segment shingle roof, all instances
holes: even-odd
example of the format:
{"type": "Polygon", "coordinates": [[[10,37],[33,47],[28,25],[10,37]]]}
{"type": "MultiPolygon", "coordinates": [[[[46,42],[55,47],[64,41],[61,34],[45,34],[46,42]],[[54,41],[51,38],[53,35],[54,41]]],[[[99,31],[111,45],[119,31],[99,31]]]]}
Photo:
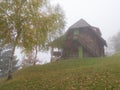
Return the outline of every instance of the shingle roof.
{"type": "Polygon", "coordinates": [[[76,22],[76,23],[71,26],[70,27],[69,29],[79,28],[83,27],[87,27],[92,26],[88,24],[84,19],[80,19],[80,20],[76,22]]]}
{"type": "Polygon", "coordinates": [[[99,28],[92,26],[85,21],[84,19],[80,19],[80,20],[76,22],[76,23],[69,27],[68,31],[71,30],[78,28],[80,28],[89,27],[92,32],[100,39],[98,40],[101,40],[104,44],[105,45],[107,46],[106,42],[101,36],[101,34],[100,36],[96,30],[99,30],[99,28]]]}

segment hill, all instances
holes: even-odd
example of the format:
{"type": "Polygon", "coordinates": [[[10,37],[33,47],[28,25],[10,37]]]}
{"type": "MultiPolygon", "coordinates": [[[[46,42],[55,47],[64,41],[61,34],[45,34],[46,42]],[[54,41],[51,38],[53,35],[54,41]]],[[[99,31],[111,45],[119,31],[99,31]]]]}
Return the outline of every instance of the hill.
{"type": "Polygon", "coordinates": [[[43,65],[34,66],[25,68],[14,73],[14,77],[13,79],[9,81],[1,80],[0,83],[0,90],[119,90],[120,88],[120,70],[119,72],[120,66],[120,56],[118,55],[116,56],[105,58],[88,58],[80,60],[75,60],[77,59],[72,60],[68,60],[60,61],[43,65]]]}

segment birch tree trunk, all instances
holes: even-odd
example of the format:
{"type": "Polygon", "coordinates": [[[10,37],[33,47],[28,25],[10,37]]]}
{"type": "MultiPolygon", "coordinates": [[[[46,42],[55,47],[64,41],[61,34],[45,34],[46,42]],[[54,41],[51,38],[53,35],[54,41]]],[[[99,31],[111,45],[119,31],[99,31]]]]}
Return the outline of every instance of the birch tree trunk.
{"type": "Polygon", "coordinates": [[[14,45],[12,50],[11,55],[9,61],[8,71],[8,75],[7,80],[13,79],[12,78],[12,73],[13,63],[13,59],[16,46],[17,45],[14,45]]]}
{"type": "Polygon", "coordinates": [[[13,63],[13,59],[16,47],[16,46],[18,42],[19,37],[22,31],[21,29],[20,29],[15,39],[15,41],[13,41],[13,47],[9,61],[8,71],[8,75],[7,80],[13,79],[12,78],[12,73],[13,63]]]}
{"type": "Polygon", "coordinates": [[[37,50],[37,46],[35,46],[35,57],[33,63],[34,67],[36,65],[37,59],[37,55],[38,51],[37,50]]]}

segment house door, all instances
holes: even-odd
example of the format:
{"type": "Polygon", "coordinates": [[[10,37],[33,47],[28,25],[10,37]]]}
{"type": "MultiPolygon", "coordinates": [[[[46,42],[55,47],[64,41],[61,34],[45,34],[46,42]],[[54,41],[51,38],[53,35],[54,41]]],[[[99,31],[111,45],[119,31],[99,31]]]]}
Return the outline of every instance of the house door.
{"type": "Polygon", "coordinates": [[[80,46],[78,50],[79,52],[78,51],[79,55],[79,58],[83,58],[83,50],[81,46],[80,46]]]}

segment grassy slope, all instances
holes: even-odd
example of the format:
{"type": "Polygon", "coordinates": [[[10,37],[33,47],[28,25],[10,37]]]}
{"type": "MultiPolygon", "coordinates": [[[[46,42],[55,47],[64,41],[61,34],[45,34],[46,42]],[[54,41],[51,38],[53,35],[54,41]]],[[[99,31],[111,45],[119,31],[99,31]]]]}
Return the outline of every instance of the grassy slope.
{"type": "Polygon", "coordinates": [[[14,79],[10,81],[0,81],[0,90],[120,90],[120,56],[118,55],[116,56],[115,56],[107,58],[92,58],[80,60],[69,60],[61,61],[44,65],[25,68],[23,70],[17,71],[14,75],[14,79]]]}

